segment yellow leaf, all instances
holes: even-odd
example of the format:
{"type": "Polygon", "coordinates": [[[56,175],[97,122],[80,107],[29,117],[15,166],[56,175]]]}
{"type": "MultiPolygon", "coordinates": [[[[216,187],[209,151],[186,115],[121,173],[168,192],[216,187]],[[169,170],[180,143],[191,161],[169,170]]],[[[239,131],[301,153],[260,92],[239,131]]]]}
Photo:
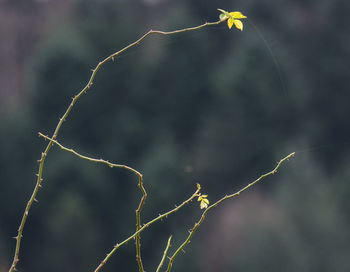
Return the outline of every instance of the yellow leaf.
{"type": "Polygon", "coordinates": [[[239,19],[248,18],[240,12],[234,11],[236,12],[230,12],[230,15],[235,19],[239,19]]]}
{"type": "Polygon", "coordinates": [[[234,25],[235,23],[236,28],[237,28],[242,31],[243,31],[243,23],[239,20],[233,20],[234,25]]]}
{"type": "Polygon", "coordinates": [[[234,19],[230,17],[227,21],[227,22],[229,29],[231,29],[234,23],[234,19]]]}
{"type": "Polygon", "coordinates": [[[198,197],[198,201],[201,201],[207,198],[208,195],[201,195],[201,193],[198,197]]]}
{"type": "Polygon", "coordinates": [[[200,205],[200,208],[203,209],[208,207],[208,203],[204,202],[203,200],[200,205]]]}

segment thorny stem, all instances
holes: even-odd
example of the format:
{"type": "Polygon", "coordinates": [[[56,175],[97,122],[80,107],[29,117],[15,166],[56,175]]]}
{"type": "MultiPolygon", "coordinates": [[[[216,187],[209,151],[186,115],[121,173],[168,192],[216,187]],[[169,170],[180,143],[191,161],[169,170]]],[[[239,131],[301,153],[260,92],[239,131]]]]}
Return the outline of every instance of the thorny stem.
{"type": "Polygon", "coordinates": [[[111,256],[122,246],[134,238],[140,233],[154,223],[174,213],[180,209],[191,201],[196,197],[197,197],[200,190],[201,189],[197,188],[193,195],[186,200],[178,206],[177,206],[173,209],[165,213],[161,214],[157,217],[143,225],[140,229],[120,243],[117,243],[114,247],[107,255],[95,270],[94,272],[98,272],[106,263],[111,256]]]}
{"type": "Polygon", "coordinates": [[[112,163],[108,161],[101,159],[97,159],[89,157],[86,156],[79,153],[72,149],[66,147],[59,143],[58,141],[51,138],[39,132],[38,135],[50,141],[58,146],[63,150],[69,152],[82,159],[87,160],[93,162],[105,164],[110,167],[113,168],[123,168],[128,170],[134,173],[139,177],[142,177],[142,174],[136,170],[130,167],[125,165],[112,163]]]}
{"type": "MultiPolygon", "coordinates": [[[[144,204],[147,194],[143,185],[143,180],[141,175],[139,178],[139,182],[138,186],[140,189],[142,193],[142,197],[140,201],[139,205],[136,211],[136,232],[140,230],[141,228],[141,210],[144,204]]],[[[140,237],[140,233],[137,233],[135,240],[136,248],[136,258],[139,268],[139,272],[144,272],[144,270],[141,257],[141,248],[140,237]]]]}
{"type": "MultiPolygon", "coordinates": [[[[167,272],[171,270],[172,265],[175,258],[179,253],[189,242],[195,232],[205,219],[205,215],[213,208],[219,205],[223,201],[237,196],[244,191],[255,185],[257,183],[268,176],[275,174],[283,163],[291,158],[295,155],[295,151],[284,158],[280,160],[275,168],[271,171],[262,175],[257,179],[247,185],[235,193],[230,195],[227,195],[220,199],[216,202],[209,206],[202,214],[200,221],[196,222],[189,235],[186,239],[169,259],[169,264],[167,270],[167,272]]],[[[139,186],[143,194],[143,196],[140,202],[138,210],[140,211],[143,205],[147,194],[143,186],[142,179],[142,174],[136,170],[128,166],[124,165],[116,164],[106,161],[102,159],[96,159],[82,155],[74,150],[66,147],[61,144],[57,141],[39,132],[39,136],[40,136],[52,142],[57,145],[63,150],[67,151],[75,155],[80,158],[94,162],[101,163],[105,164],[112,168],[114,167],[123,168],[127,169],[135,173],[139,178],[139,186]]],[[[135,233],[121,243],[117,244],[114,248],[101,263],[95,271],[96,272],[105,264],[108,259],[115,251],[118,248],[132,239],[139,237],[140,232],[152,224],[161,219],[177,211],[183,206],[191,201],[194,197],[198,196],[200,188],[189,198],[180,205],[168,212],[161,215],[145,224],[142,228],[140,224],[137,224],[138,228],[137,228],[135,233]]],[[[170,243],[172,236],[170,236],[167,246],[163,254],[163,257],[158,267],[156,272],[160,270],[160,269],[163,264],[166,254],[170,246],[170,243]]],[[[139,268],[143,268],[140,253],[139,254],[140,259],[139,268]]],[[[140,212],[139,212],[137,216],[138,218],[140,216],[140,212]]],[[[140,251],[140,245],[138,249],[140,251]]]]}
{"type": "MultiPolygon", "coordinates": [[[[105,164],[112,168],[114,167],[123,168],[127,169],[133,172],[138,176],[139,180],[139,181],[138,185],[142,193],[142,197],[139,204],[138,208],[136,211],[136,231],[140,230],[141,228],[141,220],[140,218],[141,210],[144,204],[147,194],[143,185],[143,177],[141,173],[134,169],[128,166],[124,165],[117,164],[111,163],[102,159],[96,159],[82,155],[75,151],[76,150],[70,149],[65,147],[57,141],[50,138],[50,137],[46,136],[39,132],[39,136],[51,141],[57,145],[63,150],[67,151],[83,159],[94,162],[101,163],[105,164]]],[[[135,240],[136,240],[136,257],[140,272],[144,271],[141,257],[140,234],[141,233],[137,233],[135,240]]]]}
{"type": "MultiPolygon", "coordinates": [[[[112,54],[101,61],[100,61],[92,71],[90,78],[84,88],[74,96],[71,102],[57,124],[57,125],[51,139],[55,140],[57,137],[61,127],[64,121],[65,121],[73,107],[80,97],[87,92],[87,91],[93,84],[94,79],[99,69],[107,62],[114,59],[114,58],[132,47],[136,46],[146,38],[152,34],[169,35],[190,31],[198,30],[207,26],[219,25],[222,21],[220,20],[215,22],[207,22],[201,25],[194,27],[186,28],[178,30],[166,32],[164,31],[151,30],[146,33],[134,42],[126,46],[120,50],[112,54]]],[[[20,223],[18,230],[17,236],[15,237],[16,241],[15,253],[14,254],[13,261],[9,270],[9,272],[12,272],[16,270],[16,266],[19,261],[19,253],[22,239],[23,235],[23,230],[31,207],[34,201],[37,201],[36,198],[38,191],[41,186],[43,180],[42,176],[45,159],[53,144],[53,141],[50,141],[42,153],[39,163],[38,171],[37,175],[36,184],[33,191],[31,196],[26,205],[25,210],[20,223]]]]}
{"type": "Polygon", "coordinates": [[[208,207],[202,214],[198,222],[195,223],[193,227],[190,231],[188,236],[185,241],[181,244],[175,252],[169,259],[168,267],[167,268],[166,272],[170,272],[171,269],[175,258],[184,248],[187,244],[189,244],[192,237],[198,228],[203,222],[207,213],[212,209],[217,206],[221,203],[226,200],[237,196],[248,189],[253,186],[260,181],[268,176],[275,174],[283,163],[288,160],[295,155],[295,151],[279,161],[276,167],[271,171],[262,175],[258,178],[241,189],[235,193],[228,195],[226,195],[208,207]]]}
{"type": "Polygon", "coordinates": [[[156,272],[160,272],[160,270],[163,264],[166,257],[166,255],[170,246],[171,241],[172,237],[171,235],[168,240],[167,245],[163,253],[163,255],[161,260],[157,268],[156,272]]]}

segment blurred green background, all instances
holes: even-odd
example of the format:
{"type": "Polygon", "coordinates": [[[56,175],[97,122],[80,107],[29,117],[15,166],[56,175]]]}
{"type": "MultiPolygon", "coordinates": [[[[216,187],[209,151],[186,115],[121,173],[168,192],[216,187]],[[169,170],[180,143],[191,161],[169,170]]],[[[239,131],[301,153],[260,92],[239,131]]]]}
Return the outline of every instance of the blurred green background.
{"type": "MultiPolygon", "coordinates": [[[[225,24],[197,31],[166,37],[152,37],[104,66],[98,73],[93,87],[76,105],[57,138],[62,144],[84,154],[131,166],[143,173],[145,186],[149,195],[142,215],[143,223],[183,202],[195,189],[195,184],[199,182],[212,203],[226,193],[232,193],[261,174],[271,170],[279,159],[295,150],[295,158],[283,166],[278,173],[239,197],[223,204],[210,214],[183,254],[177,258],[172,271],[246,271],[350,271],[350,200],[350,109],[349,104],[350,78],[350,2],[345,0],[275,1],[229,1],[111,0],[19,1],[1,0],[0,8],[0,271],[7,271],[12,260],[17,230],[25,205],[33,189],[40,155],[47,142],[37,137],[37,133],[51,134],[72,98],[86,83],[97,62],[135,40],[150,29],[172,30],[218,20],[217,8],[241,11],[250,18],[244,22],[245,31],[229,30],[225,24]]],[[[135,213],[140,196],[135,176],[124,170],[114,169],[84,161],[54,147],[49,154],[44,171],[44,182],[38,196],[39,204],[34,204],[25,227],[18,271],[93,271],[112,246],[133,233],[135,226],[135,213]]],[[[172,253],[181,242],[201,213],[197,201],[142,233],[143,258],[146,271],[154,271],[160,259],[169,235],[173,233],[172,253]]],[[[103,271],[137,271],[134,242],[130,243],[108,262],[103,271]]]]}

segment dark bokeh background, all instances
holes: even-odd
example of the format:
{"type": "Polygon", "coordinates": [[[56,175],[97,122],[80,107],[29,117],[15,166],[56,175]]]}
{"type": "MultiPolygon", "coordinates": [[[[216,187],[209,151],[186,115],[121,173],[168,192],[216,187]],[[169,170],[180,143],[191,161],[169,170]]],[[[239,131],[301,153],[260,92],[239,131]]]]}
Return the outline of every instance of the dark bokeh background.
{"type": "MultiPolygon", "coordinates": [[[[135,40],[150,29],[172,30],[218,20],[217,8],[241,11],[249,17],[243,32],[227,29],[225,24],[194,32],[168,37],[153,37],[104,66],[97,75],[94,86],[77,104],[64,124],[58,139],[63,144],[87,155],[129,165],[142,172],[149,196],[143,214],[144,222],[182,202],[195,190],[195,184],[199,181],[212,202],[229,192],[233,192],[263,173],[272,169],[277,161],[292,151],[296,151],[295,158],[282,167],[279,173],[238,198],[225,203],[210,214],[186,251],[177,260],[172,271],[271,271],[350,271],[350,221],[349,210],[350,184],[349,64],[350,56],[350,2],[345,0],[291,1],[219,1],[121,0],[19,1],[1,0],[0,8],[0,271],[7,271],[13,256],[16,232],[26,203],[34,187],[37,162],[46,143],[37,137],[37,133],[51,134],[72,97],[86,84],[91,70],[99,60],[135,40]]],[[[20,271],[92,271],[114,244],[132,234],[135,227],[134,213],[140,197],[135,176],[123,170],[113,169],[83,161],[55,147],[50,151],[44,172],[44,186],[38,194],[39,204],[34,204],[25,228],[19,266],[20,271]]],[[[146,271],[154,271],[170,234],[174,234],[171,252],[176,249],[200,214],[197,201],[178,213],[155,225],[142,234],[143,257],[146,271]]],[[[133,241],[111,259],[103,271],[137,271],[133,241]]]]}

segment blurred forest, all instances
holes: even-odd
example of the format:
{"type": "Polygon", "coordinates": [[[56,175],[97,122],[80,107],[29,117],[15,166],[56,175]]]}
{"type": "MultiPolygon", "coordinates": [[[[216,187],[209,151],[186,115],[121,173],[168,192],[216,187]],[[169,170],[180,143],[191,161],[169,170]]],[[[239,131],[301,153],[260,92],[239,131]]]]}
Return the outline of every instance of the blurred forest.
{"type": "MultiPolygon", "coordinates": [[[[282,166],[278,174],[264,181],[236,199],[227,202],[210,213],[184,253],[176,259],[173,271],[225,272],[230,271],[318,271],[350,271],[350,123],[350,77],[350,2],[343,0],[278,1],[140,0],[35,0],[0,0],[0,271],[8,271],[13,256],[18,225],[33,189],[40,155],[47,142],[38,137],[38,132],[51,135],[59,119],[75,94],[83,88],[98,61],[137,39],[149,29],[173,30],[218,20],[218,8],[241,11],[250,18],[244,22],[245,31],[229,30],[226,24],[168,37],[154,36],[107,64],[98,72],[93,87],[79,100],[62,128],[57,140],[64,145],[86,155],[128,165],[142,172],[148,196],[142,217],[145,222],[179,204],[192,194],[198,181],[212,203],[225,194],[234,192],[260,175],[274,168],[277,160],[296,150],[295,158],[282,166]]],[[[122,169],[113,169],[81,160],[55,146],[48,155],[44,171],[44,182],[38,196],[39,203],[32,207],[24,232],[18,271],[93,271],[112,246],[132,234],[135,228],[135,213],[140,197],[136,176],[122,169]]],[[[173,234],[172,252],[182,241],[201,213],[197,201],[142,233],[143,258],[146,272],[154,270],[159,262],[168,237],[173,234]]],[[[102,271],[137,271],[133,241],[111,258],[102,271]]]]}

